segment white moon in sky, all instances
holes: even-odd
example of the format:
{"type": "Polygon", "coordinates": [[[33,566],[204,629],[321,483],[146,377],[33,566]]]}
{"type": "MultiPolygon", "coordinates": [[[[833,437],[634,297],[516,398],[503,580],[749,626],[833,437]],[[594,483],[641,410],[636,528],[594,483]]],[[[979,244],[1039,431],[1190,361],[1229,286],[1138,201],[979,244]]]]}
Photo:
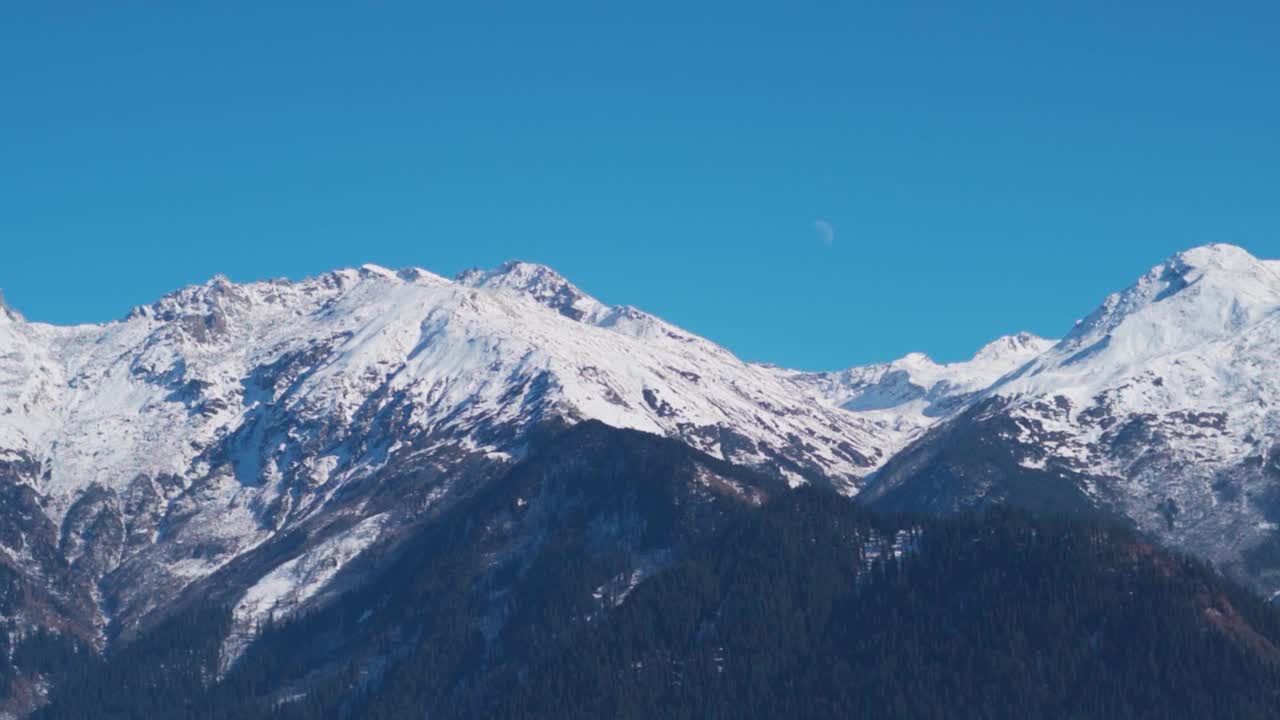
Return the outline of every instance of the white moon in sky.
{"type": "Polygon", "coordinates": [[[813,226],[821,238],[825,245],[829,245],[833,244],[835,234],[834,227],[827,221],[820,219],[813,221],[813,226]]]}

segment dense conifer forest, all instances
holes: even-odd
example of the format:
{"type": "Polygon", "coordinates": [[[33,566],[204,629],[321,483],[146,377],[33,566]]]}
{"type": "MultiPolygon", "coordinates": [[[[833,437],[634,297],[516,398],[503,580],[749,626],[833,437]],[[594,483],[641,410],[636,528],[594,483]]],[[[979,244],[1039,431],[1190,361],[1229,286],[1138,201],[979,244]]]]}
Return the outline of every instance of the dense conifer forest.
{"type": "Polygon", "coordinates": [[[1280,698],[1280,613],[1201,562],[1171,555],[1127,530],[1009,510],[945,520],[876,516],[822,490],[802,490],[736,517],[672,567],[641,584],[606,616],[586,622],[578,613],[574,563],[560,557],[531,605],[511,621],[522,640],[514,655],[535,659],[510,672],[504,659],[492,657],[469,609],[467,587],[435,588],[463,576],[449,573],[408,573],[397,579],[408,591],[394,613],[410,637],[375,664],[327,667],[328,679],[303,696],[279,697],[274,690],[313,667],[308,645],[344,612],[342,607],[266,630],[262,644],[220,682],[212,682],[226,612],[205,610],[175,617],[105,662],[50,635],[31,636],[14,648],[13,662],[41,668],[62,682],[39,718],[420,717],[1073,717],[1274,717],[1280,698]],[[437,602],[427,607],[406,602],[429,597],[437,602]]]}

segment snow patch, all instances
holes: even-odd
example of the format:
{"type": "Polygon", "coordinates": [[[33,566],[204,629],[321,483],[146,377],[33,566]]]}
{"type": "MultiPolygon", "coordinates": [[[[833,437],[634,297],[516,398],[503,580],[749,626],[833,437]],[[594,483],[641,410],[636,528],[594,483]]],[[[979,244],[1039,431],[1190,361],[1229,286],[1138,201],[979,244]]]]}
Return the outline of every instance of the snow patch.
{"type": "Polygon", "coordinates": [[[375,542],[387,524],[389,516],[384,513],[366,518],[345,531],[314,546],[301,555],[280,564],[261,578],[247,590],[233,609],[232,630],[223,645],[221,660],[224,673],[237,660],[264,622],[281,620],[323,589],[348,562],[375,542]]]}

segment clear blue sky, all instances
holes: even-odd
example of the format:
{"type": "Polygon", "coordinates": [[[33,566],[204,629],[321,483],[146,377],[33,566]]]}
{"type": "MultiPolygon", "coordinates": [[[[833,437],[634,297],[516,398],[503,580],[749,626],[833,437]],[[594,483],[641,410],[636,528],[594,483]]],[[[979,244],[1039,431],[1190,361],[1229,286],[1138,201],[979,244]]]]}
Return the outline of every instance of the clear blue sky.
{"type": "Polygon", "coordinates": [[[965,357],[989,338],[1021,329],[1059,335],[1104,296],[1178,249],[1213,241],[1234,242],[1264,256],[1280,257],[1280,12],[1277,3],[1027,3],[519,3],[462,3],[271,3],[9,3],[0,13],[0,289],[31,319],[60,322],[107,320],[176,287],[222,272],[237,280],[303,275],[364,262],[423,266],[443,274],[517,258],[548,263],[606,302],[634,304],[720,342],[746,358],[819,369],[890,358],[918,349],[945,361],[965,357]],[[815,220],[833,230],[828,245],[815,220]]]}

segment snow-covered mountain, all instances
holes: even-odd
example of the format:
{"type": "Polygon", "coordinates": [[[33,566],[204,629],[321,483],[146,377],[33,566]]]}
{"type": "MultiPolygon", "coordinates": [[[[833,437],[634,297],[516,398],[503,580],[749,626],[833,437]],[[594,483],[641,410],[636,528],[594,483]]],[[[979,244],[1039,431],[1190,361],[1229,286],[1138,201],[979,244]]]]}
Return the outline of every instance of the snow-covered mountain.
{"type": "Polygon", "coordinates": [[[31,509],[18,521],[0,517],[0,557],[37,587],[54,573],[70,573],[57,590],[105,639],[120,634],[200,580],[221,572],[246,586],[236,610],[244,625],[303,603],[364,548],[519,458],[542,431],[588,419],[676,438],[719,459],[767,470],[794,483],[823,478],[849,494],[890,454],[896,434],[876,421],[813,402],[789,380],[634,308],[605,306],[543,266],[512,262],[494,270],[465,272],[453,281],[416,268],[395,272],[371,265],[303,280],[237,284],[221,277],[171,294],[113,324],[63,327],[28,322],[6,308],[0,315],[0,483],[31,509]],[[306,539],[284,551],[277,547],[284,537],[306,539]]]}
{"type": "MultiPolygon", "coordinates": [[[[191,597],[211,597],[234,611],[223,660],[233,663],[261,621],[324,601],[370,548],[387,548],[498,478],[563,429],[589,420],[670,437],[710,456],[790,482],[819,481],[889,508],[946,511],[999,501],[1121,515],[1179,547],[1224,563],[1266,590],[1280,589],[1280,383],[1274,371],[1280,351],[1280,265],[1216,244],[1178,254],[1112,297],[1057,342],[1023,334],[999,338],[965,362],[938,364],[923,355],[830,373],[801,372],[742,362],[725,349],[634,308],[600,303],[545,266],[516,262],[447,279],[417,268],[394,271],[370,265],[302,280],[235,284],[223,277],[173,293],[113,324],[62,327],[30,322],[0,302],[0,567],[0,596],[19,599],[7,613],[14,627],[49,626],[105,644],[126,639],[191,597]]],[[[699,483],[723,489],[735,484],[696,472],[699,483]]]]}
{"type": "Polygon", "coordinates": [[[1023,332],[999,338],[982,347],[969,361],[940,364],[922,353],[911,353],[893,362],[859,366],[836,372],[807,372],[774,369],[781,375],[805,388],[812,395],[827,404],[875,421],[909,438],[965,406],[966,402],[1004,376],[1020,368],[1054,345],[1054,341],[1023,332]]]}
{"type": "Polygon", "coordinates": [[[983,392],[972,407],[906,449],[885,468],[866,497],[891,506],[941,510],[1036,494],[1060,499],[1066,491],[1080,504],[1124,516],[1172,544],[1238,570],[1266,588],[1280,590],[1280,443],[1280,363],[1280,263],[1257,259],[1239,247],[1217,244],[1182,252],[1148,271],[1133,286],[1110,296],[1059,343],[983,392]]]}

